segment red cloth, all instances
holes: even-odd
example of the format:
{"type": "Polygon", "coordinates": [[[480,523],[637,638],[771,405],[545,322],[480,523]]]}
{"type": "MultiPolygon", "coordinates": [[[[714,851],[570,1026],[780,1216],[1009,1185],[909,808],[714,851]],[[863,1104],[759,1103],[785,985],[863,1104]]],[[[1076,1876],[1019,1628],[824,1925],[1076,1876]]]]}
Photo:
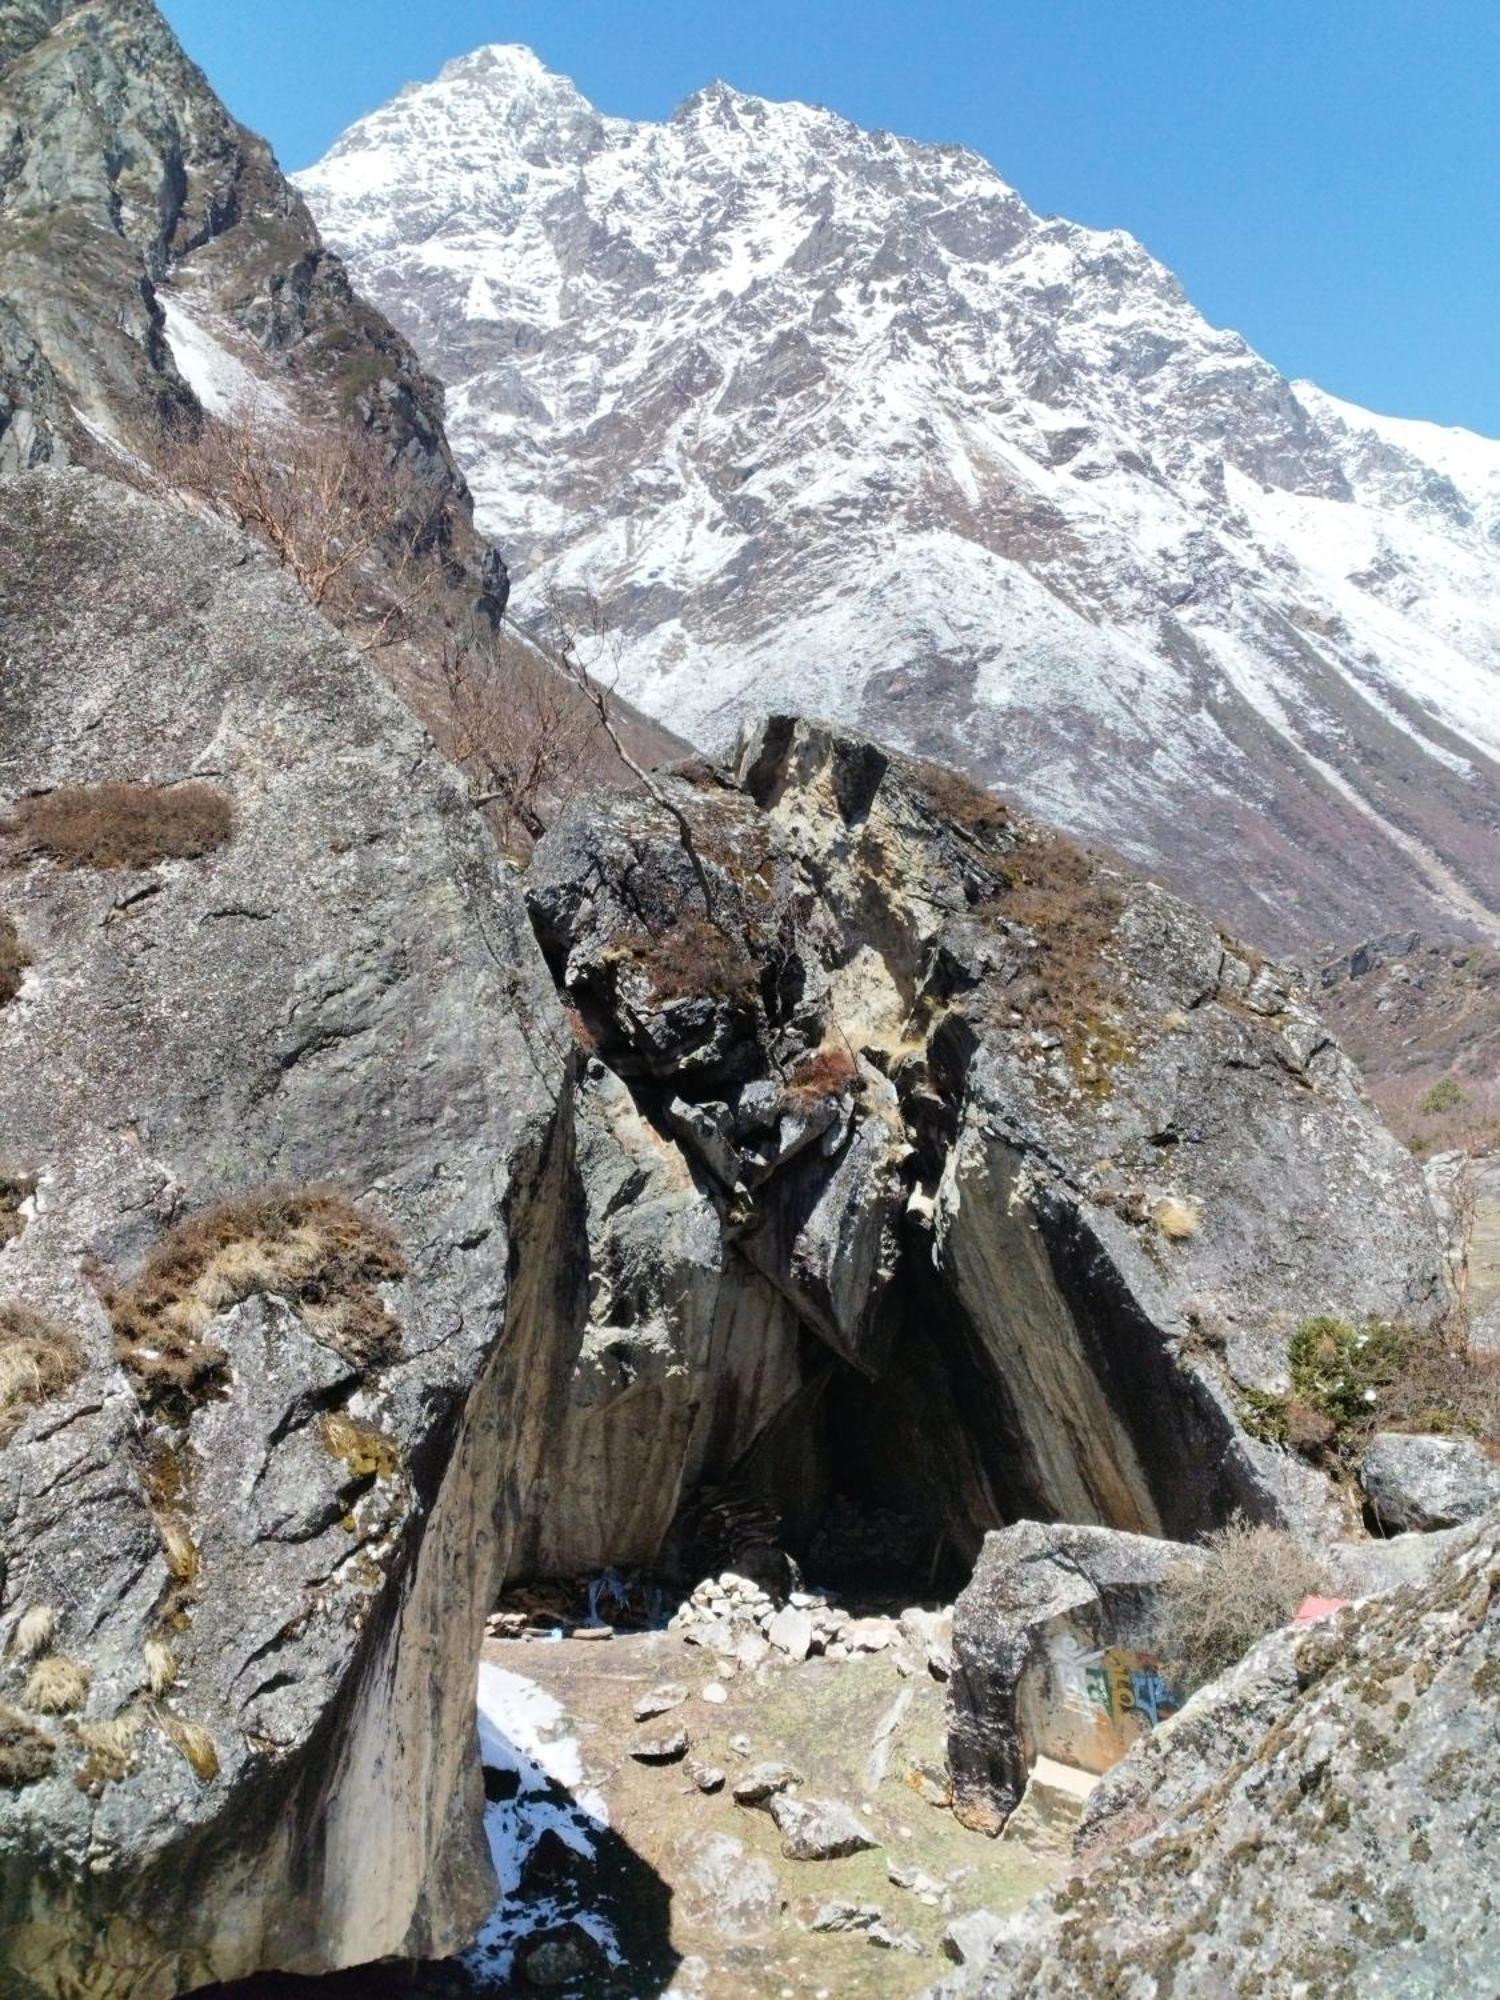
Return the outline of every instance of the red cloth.
{"type": "Polygon", "coordinates": [[[1349,1603],[1347,1599],[1309,1595],[1301,1603],[1292,1622],[1297,1625],[1310,1624],[1333,1614],[1349,1603]]]}

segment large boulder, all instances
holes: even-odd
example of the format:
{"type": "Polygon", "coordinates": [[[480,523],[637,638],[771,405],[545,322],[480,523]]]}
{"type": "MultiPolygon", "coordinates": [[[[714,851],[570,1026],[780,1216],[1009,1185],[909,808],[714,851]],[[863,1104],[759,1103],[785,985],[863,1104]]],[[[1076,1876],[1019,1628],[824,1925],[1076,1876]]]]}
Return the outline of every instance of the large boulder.
{"type": "Polygon", "coordinates": [[[957,1973],[936,1991],[1002,2000],[1107,1992],[1142,2000],[1169,1990],[1230,1996],[1352,1992],[1376,2000],[1420,2000],[1492,1989],[1500,1972],[1500,1924],[1488,1889],[1500,1852],[1493,1794],[1500,1772],[1500,1608],[1500,1523],[1493,1515],[1427,1583],[1352,1608],[1297,1635],[1275,1635],[1136,1748],[1092,1800],[1080,1838],[1085,1865],[1003,1927],[984,1970],[957,1973]]]}
{"type": "Polygon", "coordinates": [[[479,1642],[577,1346],[584,1262],[568,1237],[571,1150],[564,1085],[573,1049],[503,861],[419,728],[261,552],[225,530],[78,473],[36,472],[4,490],[0,557],[2,911],[21,943],[19,987],[0,1009],[0,1440],[0,1919],[7,1995],[109,1991],[149,2000],[270,1966],[311,1972],[394,1954],[441,1955],[467,1941],[492,1895],[472,1713],[479,1642]]]}
{"type": "Polygon", "coordinates": [[[1374,1435],[1360,1463],[1359,1476],[1369,1507],[1383,1530],[1399,1532],[1452,1528],[1480,1516],[1500,1502],[1500,1469],[1471,1438],[1383,1432],[1374,1435]]]}
{"type": "Polygon", "coordinates": [[[966,1826],[997,1833],[1019,1805],[1034,1764],[1043,1756],[1082,1772],[1103,1773],[1120,1761],[1138,1737],[1181,1707],[1184,1696],[1173,1680],[1173,1648],[1161,1590],[1176,1565],[1202,1560],[1196,1551],[1170,1542],[1099,1528],[1022,1522],[986,1537],[973,1577],[955,1603],[948,1749],[955,1814],[966,1826]]]}

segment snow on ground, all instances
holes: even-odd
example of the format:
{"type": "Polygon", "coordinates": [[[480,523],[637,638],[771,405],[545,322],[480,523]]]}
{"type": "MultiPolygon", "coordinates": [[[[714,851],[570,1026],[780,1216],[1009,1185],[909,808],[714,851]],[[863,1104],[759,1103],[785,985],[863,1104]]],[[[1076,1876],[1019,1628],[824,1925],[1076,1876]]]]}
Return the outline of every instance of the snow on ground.
{"type": "Polygon", "coordinates": [[[165,317],[165,333],[176,367],[206,412],[215,417],[224,418],[256,408],[264,414],[285,414],[287,407],[284,396],[260,378],[191,312],[182,299],[163,290],[157,294],[165,317]]]}
{"type": "Polygon", "coordinates": [[[479,1668],[477,1703],[481,1761],[486,1774],[485,1830],[501,1893],[466,1961],[473,1972],[502,1981],[512,1977],[515,1949],[524,1938],[569,1922],[590,1933],[615,1964],[622,1960],[611,1926],[594,1912],[579,1908],[562,1896],[520,1898],[527,1861],[542,1838],[550,1833],[585,1860],[596,1854],[597,1834],[608,1825],[608,1807],[600,1791],[586,1784],[581,1747],[560,1703],[533,1681],[484,1661],[479,1668]]]}

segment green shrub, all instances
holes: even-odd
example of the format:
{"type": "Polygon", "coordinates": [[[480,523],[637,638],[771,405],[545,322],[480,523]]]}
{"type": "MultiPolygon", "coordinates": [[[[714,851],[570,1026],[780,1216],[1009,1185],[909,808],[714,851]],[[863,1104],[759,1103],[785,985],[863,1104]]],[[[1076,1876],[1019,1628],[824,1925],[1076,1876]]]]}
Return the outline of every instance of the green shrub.
{"type": "Polygon", "coordinates": [[[1414,1339],[1410,1329],[1395,1323],[1371,1320],[1360,1329],[1339,1318],[1322,1314],[1302,1321],[1292,1339],[1288,1355],[1294,1396],[1325,1416],[1333,1424],[1339,1436],[1368,1429],[1374,1421],[1382,1392],[1397,1380],[1408,1359],[1414,1339]]]}
{"type": "Polygon", "coordinates": [[[1466,1102],[1466,1094],[1454,1078],[1444,1077],[1432,1086],[1420,1100],[1420,1111],[1426,1116],[1434,1116],[1456,1109],[1466,1102]]]}
{"type": "Polygon", "coordinates": [[[1500,1357],[1470,1354],[1463,1346],[1394,1322],[1372,1320],[1359,1327],[1335,1316],[1317,1315],[1301,1322],[1288,1347],[1292,1390],[1283,1396],[1242,1389],[1239,1398],[1241,1420],[1252,1435],[1320,1460],[1332,1455],[1348,1460],[1373,1429],[1466,1433],[1487,1442],[1500,1442],[1500,1357]]]}

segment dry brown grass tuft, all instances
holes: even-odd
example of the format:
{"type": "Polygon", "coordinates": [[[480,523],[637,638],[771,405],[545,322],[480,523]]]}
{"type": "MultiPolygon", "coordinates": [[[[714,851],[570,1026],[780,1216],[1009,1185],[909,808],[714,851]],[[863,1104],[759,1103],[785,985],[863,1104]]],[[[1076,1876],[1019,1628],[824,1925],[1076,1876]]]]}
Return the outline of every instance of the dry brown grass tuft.
{"type": "Polygon", "coordinates": [[[7,1649],[11,1655],[22,1660],[36,1659],[50,1650],[60,1622],[56,1608],[47,1604],[38,1603],[28,1606],[18,1619],[12,1631],[7,1649]]]}
{"type": "Polygon", "coordinates": [[[69,1330],[17,1302],[0,1302],[0,1446],[7,1442],[28,1411],[65,1392],[83,1372],[85,1354],[79,1339],[69,1330]]]}
{"type": "Polygon", "coordinates": [[[85,1706],[92,1677],[89,1669],[81,1662],[59,1655],[51,1654],[37,1661],[27,1680],[22,1699],[23,1706],[34,1712],[51,1715],[62,1715],[71,1713],[85,1706]]]}
{"type": "Polygon", "coordinates": [[[159,1511],[153,1519],[169,1573],[179,1583],[191,1586],[196,1580],[200,1564],[200,1554],[196,1543],[186,1523],[178,1515],[159,1511]]]}
{"type": "Polygon", "coordinates": [[[178,1664],[174,1649],[166,1639],[152,1636],[146,1639],[143,1648],[144,1682],[149,1692],[156,1697],[164,1695],[177,1680],[178,1664]]]}
{"type": "Polygon", "coordinates": [[[849,1050],[840,1044],[825,1044],[801,1058],[794,1067],[783,1089],[783,1099],[792,1105],[807,1107],[856,1089],[860,1080],[859,1064],[849,1050]]]}
{"type": "Polygon", "coordinates": [[[22,855],[44,858],[69,869],[144,869],[169,859],[196,859],[225,844],[233,829],[233,811],[225,795],[210,785],[195,782],[169,786],[120,783],[63,787],[23,800],[2,828],[22,855]]]}
{"type": "Polygon", "coordinates": [[[20,991],[23,974],[32,961],[20,940],[14,921],[8,917],[0,916],[0,1007],[7,1005],[20,991]]]}
{"type": "Polygon", "coordinates": [[[13,1708],[0,1704],[0,1785],[14,1790],[38,1782],[49,1774],[56,1756],[56,1744],[47,1733],[39,1729],[13,1708]]]}
{"type": "Polygon", "coordinates": [[[1306,1596],[1325,1593],[1331,1588],[1330,1576],[1319,1558],[1284,1530],[1252,1523],[1239,1516],[1204,1539],[1202,1564],[1182,1559],[1169,1573],[1163,1592],[1164,1620],[1168,1636],[1165,1649],[1174,1656],[1174,1666],[1188,1688],[1200,1686],[1231,1667],[1261,1638],[1289,1622],[1306,1596]]]}
{"type": "Polygon", "coordinates": [[[131,1709],[116,1717],[105,1721],[77,1724],[76,1735],[85,1755],[74,1778],[78,1788],[94,1797],[98,1797],[106,1785],[123,1781],[133,1770],[137,1757],[141,1725],[139,1716],[131,1709]]]}
{"type": "Polygon", "coordinates": [[[219,1774],[220,1762],[215,1742],[209,1731],[201,1726],[185,1720],[163,1706],[156,1710],[155,1719],[163,1734],[181,1754],[202,1782],[210,1782],[219,1774]]]}
{"type": "Polygon", "coordinates": [[[1183,1241],[1198,1235],[1201,1225],[1201,1214],[1196,1206],[1169,1196],[1157,1201],[1152,1212],[1152,1219],[1159,1233],[1170,1241],[1183,1241]]]}
{"type": "Polygon", "coordinates": [[[106,1291],[119,1357],[144,1405],[180,1418],[223,1386],[229,1357],[208,1331],[215,1317],[258,1293],[281,1296],[295,1305],[312,1334],[362,1368],[392,1360],[399,1349],[399,1329],[374,1287],[403,1275],[409,1267],[398,1240],[387,1226],[360,1213],[343,1195],[327,1191],[272,1191],[218,1206],[175,1227],[153,1250],[135,1282],[106,1291]]]}

